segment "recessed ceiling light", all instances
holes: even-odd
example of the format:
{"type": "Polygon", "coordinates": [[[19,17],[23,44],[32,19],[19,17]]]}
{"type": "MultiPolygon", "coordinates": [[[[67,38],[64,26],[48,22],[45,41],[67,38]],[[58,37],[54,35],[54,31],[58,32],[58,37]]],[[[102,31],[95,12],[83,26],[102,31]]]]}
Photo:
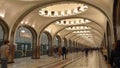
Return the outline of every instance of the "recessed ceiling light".
{"type": "Polygon", "coordinates": [[[5,16],[5,12],[0,12],[0,17],[4,18],[5,16]]]}
{"type": "Polygon", "coordinates": [[[29,21],[25,21],[25,24],[29,23],[27,22],[29,21]]]}
{"type": "Polygon", "coordinates": [[[25,23],[23,22],[25,21],[21,21],[21,24],[25,23]]]}
{"type": "Polygon", "coordinates": [[[32,27],[35,27],[35,25],[32,25],[32,27]]]}
{"type": "Polygon", "coordinates": [[[25,33],[25,30],[21,30],[22,33],[25,33]]]}

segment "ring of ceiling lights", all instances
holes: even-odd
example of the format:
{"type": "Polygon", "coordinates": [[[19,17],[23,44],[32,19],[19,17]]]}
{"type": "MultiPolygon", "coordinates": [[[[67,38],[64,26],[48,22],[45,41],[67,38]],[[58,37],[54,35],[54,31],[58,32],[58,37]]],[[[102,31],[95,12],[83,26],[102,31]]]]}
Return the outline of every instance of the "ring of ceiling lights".
{"type": "Polygon", "coordinates": [[[85,26],[70,26],[72,27],[67,27],[66,30],[82,30],[89,29],[93,29],[91,27],[85,26]]]}
{"type": "Polygon", "coordinates": [[[87,19],[79,18],[76,18],[72,19],[68,19],[57,21],[56,22],[57,25],[77,25],[90,23],[91,21],[87,19]]]}
{"type": "Polygon", "coordinates": [[[92,38],[93,37],[91,31],[85,30],[82,30],[78,31],[74,31],[73,33],[77,34],[79,36],[83,37],[92,38]]]}
{"type": "Polygon", "coordinates": [[[70,27],[67,27],[66,30],[73,30],[73,32],[71,32],[79,36],[83,37],[92,38],[93,37],[91,31],[92,28],[87,26],[74,26],[70,27]]]}
{"type": "Polygon", "coordinates": [[[39,13],[38,11],[39,15],[47,17],[60,17],[67,16],[74,15],[84,12],[88,9],[88,6],[84,4],[78,3],[61,3],[57,4],[54,4],[46,6],[42,8],[40,8],[39,13]]]}

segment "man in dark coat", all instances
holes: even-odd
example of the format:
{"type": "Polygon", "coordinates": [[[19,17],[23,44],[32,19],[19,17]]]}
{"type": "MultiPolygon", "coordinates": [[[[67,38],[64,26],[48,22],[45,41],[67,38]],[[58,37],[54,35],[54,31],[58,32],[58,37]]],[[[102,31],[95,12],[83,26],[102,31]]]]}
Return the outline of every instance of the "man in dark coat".
{"type": "Polygon", "coordinates": [[[62,49],[62,54],[63,60],[66,59],[67,50],[64,46],[62,49]]]}
{"type": "Polygon", "coordinates": [[[118,40],[117,43],[117,45],[115,49],[111,52],[110,63],[112,67],[113,68],[120,68],[120,40],[118,40]]]}

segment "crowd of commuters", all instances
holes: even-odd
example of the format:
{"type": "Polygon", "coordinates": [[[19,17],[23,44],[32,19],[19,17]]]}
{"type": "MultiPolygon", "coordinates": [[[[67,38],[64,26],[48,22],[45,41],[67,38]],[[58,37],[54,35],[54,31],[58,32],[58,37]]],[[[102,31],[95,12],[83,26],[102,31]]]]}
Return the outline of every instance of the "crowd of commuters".
{"type": "MultiPolygon", "coordinates": [[[[119,39],[116,43],[116,45],[113,45],[116,47],[112,50],[111,55],[109,60],[112,68],[120,68],[120,41],[119,39]]],[[[1,68],[7,68],[7,64],[8,58],[10,51],[9,46],[9,44],[10,46],[9,41],[5,41],[3,45],[1,45],[0,50],[0,54],[1,64],[1,68]]],[[[65,47],[55,47],[54,50],[54,55],[57,59],[58,58],[62,56],[62,59],[65,60],[66,58],[67,53],[68,55],[68,49],[65,47]]],[[[91,51],[98,50],[99,50],[100,52],[101,48],[85,48],[81,49],[76,49],[76,51],[81,50],[81,52],[84,52],[87,58],[89,52],[91,51]]],[[[108,58],[109,57],[105,56],[104,56],[106,60],[108,58]]],[[[102,54],[104,55],[104,53],[102,54]]]]}
{"type": "Polygon", "coordinates": [[[84,48],[83,47],[82,52],[84,52],[86,57],[88,57],[88,53],[93,51],[97,51],[98,50],[99,52],[100,48],[84,48]]]}
{"type": "MultiPolygon", "coordinates": [[[[63,61],[65,58],[66,60],[66,55],[68,54],[68,50],[71,54],[72,52],[69,51],[68,48],[64,47],[55,47],[54,50],[54,57],[56,58],[60,58],[62,56],[63,61]]],[[[73,49],[77,52],[81,52],[80,51],[86,54],[84,55],[87,57],[88,57],[88,53],[92,51],[100,50],[100,48],[80,48],[82,49],[78,48],[73,49]]]]}
{"type": "Polygon", "coordinates": [[[54,55],[57,59],[58,58],[62,56],[63,60],[66,59],[66,56],[68,52],[68,49],[65,47],[55,47],[54,50],[54,55]]]}

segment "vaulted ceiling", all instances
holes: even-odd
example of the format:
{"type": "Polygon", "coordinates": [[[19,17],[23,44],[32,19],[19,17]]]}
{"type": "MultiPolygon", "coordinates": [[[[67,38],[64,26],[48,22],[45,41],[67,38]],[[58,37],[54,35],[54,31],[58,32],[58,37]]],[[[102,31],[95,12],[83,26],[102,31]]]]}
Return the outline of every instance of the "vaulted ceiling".
{"type": "MultiPolygon", "coordinates": [[[[53,39],[55,35],[59,35],[63,38],[72,39],[70,40],[76,41],[85,45],[93,47],[100,47],[100,45],[102,41],[104,38],[104,36],[106,33],[107,24],[109,24],[111,32],[111,34],[113,31],[113,24],[112,20],[113,6],[113,0],[73,0],[50,0],[28,0],[30,1],[25,0],[21,0],[13,1],[15,0],[10,1],[4,0],[5,1],[0,1],[0,17],[9,25],[10,29],[11,32],[15,31],[17,28],[18,27],[22,25],[28,25],[35,29],[38,35],[42,35],[40,34],[44,31],[47,31],[52,35],[53,39]]],[[[114,41],[114,35],[112,34],[111,37],[114,41]]]]}

